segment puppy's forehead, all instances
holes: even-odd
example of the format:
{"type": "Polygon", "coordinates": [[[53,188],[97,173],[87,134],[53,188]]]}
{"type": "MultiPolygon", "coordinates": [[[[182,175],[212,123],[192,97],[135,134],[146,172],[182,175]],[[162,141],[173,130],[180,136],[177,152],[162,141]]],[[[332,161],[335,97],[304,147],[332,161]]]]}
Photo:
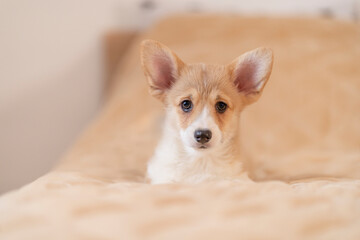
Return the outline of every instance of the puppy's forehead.
{"type": "Polygon", "coordinates": [[[205,97],[209,96],[213,92],[219,90],[224,90],[229,84],[229,76],[227,68],[224,66],[217,65],[197,64],[187,65],[181,73],[178,83],[174,86],[177,90],[182,91],[189,91],[194,90],[201,96],[205,97]]]}

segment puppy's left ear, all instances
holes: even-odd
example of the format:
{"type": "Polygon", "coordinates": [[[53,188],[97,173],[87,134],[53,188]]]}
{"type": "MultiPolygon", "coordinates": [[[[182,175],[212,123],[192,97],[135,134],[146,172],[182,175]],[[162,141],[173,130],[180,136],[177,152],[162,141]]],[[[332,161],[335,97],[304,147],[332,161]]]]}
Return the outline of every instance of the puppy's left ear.
{"type": "Polygon", "coordinates": [[[141,44],[141,61],[144,72],[149,84],[150,88],[150,93],[161,100],[163,100],[167,92],[179,78],[181,70],[185,65],[176,54],[167,47],[159,42],[152,40],[144,40],[141,44]]]}
{"type": "Polygon", "coordinates": [[[232,63],[228,65],[229,70],[231,74],[231,79],[239,92],[244,95],[246,104],[250,104],[258,100],[266,83],[270,76],[272,68],[273,60],[273,54],[271,49],[267,48],[258,48],[248,52],[235,59],[232,63]]]}

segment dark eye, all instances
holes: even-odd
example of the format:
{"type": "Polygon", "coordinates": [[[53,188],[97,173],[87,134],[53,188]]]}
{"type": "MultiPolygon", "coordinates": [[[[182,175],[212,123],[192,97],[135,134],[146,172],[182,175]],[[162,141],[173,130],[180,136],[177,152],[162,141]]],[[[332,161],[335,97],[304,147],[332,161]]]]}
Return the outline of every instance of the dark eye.
{"type": "Polygon", "coordinates": [[[189,100],[185,100],[181,102],[181,107],[184,112],[187,112],[191,111],[191,110],[193,106],[192,102],[189,100]]]}
{"type": "Polygon", "coordinates": [[[223,102],[219,101],[221,102],[217,102],[215,106],[215,107],[217,111],[217,112],[222,113],[224,113],[225,112],[227,108],[227,104],[223,102]]]}

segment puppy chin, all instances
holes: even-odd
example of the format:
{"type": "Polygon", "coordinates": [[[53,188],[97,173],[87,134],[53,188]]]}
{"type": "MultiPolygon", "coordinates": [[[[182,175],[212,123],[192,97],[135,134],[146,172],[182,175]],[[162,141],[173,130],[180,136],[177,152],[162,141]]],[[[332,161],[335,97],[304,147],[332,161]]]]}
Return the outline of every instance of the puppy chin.
{"type": "Polygon", "coordinates": [[[190,142],[192,143],[187,142],[183,142],[184,146],[185,146],[185,150],[190,154],[198,154],[202,152],[208,151],[212,148],[212,144],[208,143],[204,144],[202,144],[195,142],[190,142]]]}
{"type": "Polygon", "coordinates": [[[204,151],[210,149],[212,147],[211,144],[205,143],[207,144],[199,144],[197,143],[193,145],[193,147],[195,150],[204,151]]]}
{"type": "Polygon", "coordinates": [[[194,142],[190,144],[187,145],[188,149],[192,149],[190,151],[194,153],[199,153],[208,151],[212,149],[213,148],[213,144],[211,142],[202,144],[200,143],[194,142]]]}

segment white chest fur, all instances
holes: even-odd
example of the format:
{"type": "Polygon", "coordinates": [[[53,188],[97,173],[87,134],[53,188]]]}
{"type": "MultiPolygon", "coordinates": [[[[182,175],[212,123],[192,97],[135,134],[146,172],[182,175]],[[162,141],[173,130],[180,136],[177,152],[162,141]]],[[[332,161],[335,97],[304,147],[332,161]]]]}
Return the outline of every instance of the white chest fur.
{"type": "Polygon", "coordinates": [[[233,155],[230,148],[218,148],[201,150],[187,149],[181,146],[180,140],[165,134],[159,144],[155,152],[148,165],[148,176],[153,184],[180,182],[197,183],[209,180],[222,179],[230,179],[239,178],[243,176],[243,166],[239,158],[233,155]]]}

